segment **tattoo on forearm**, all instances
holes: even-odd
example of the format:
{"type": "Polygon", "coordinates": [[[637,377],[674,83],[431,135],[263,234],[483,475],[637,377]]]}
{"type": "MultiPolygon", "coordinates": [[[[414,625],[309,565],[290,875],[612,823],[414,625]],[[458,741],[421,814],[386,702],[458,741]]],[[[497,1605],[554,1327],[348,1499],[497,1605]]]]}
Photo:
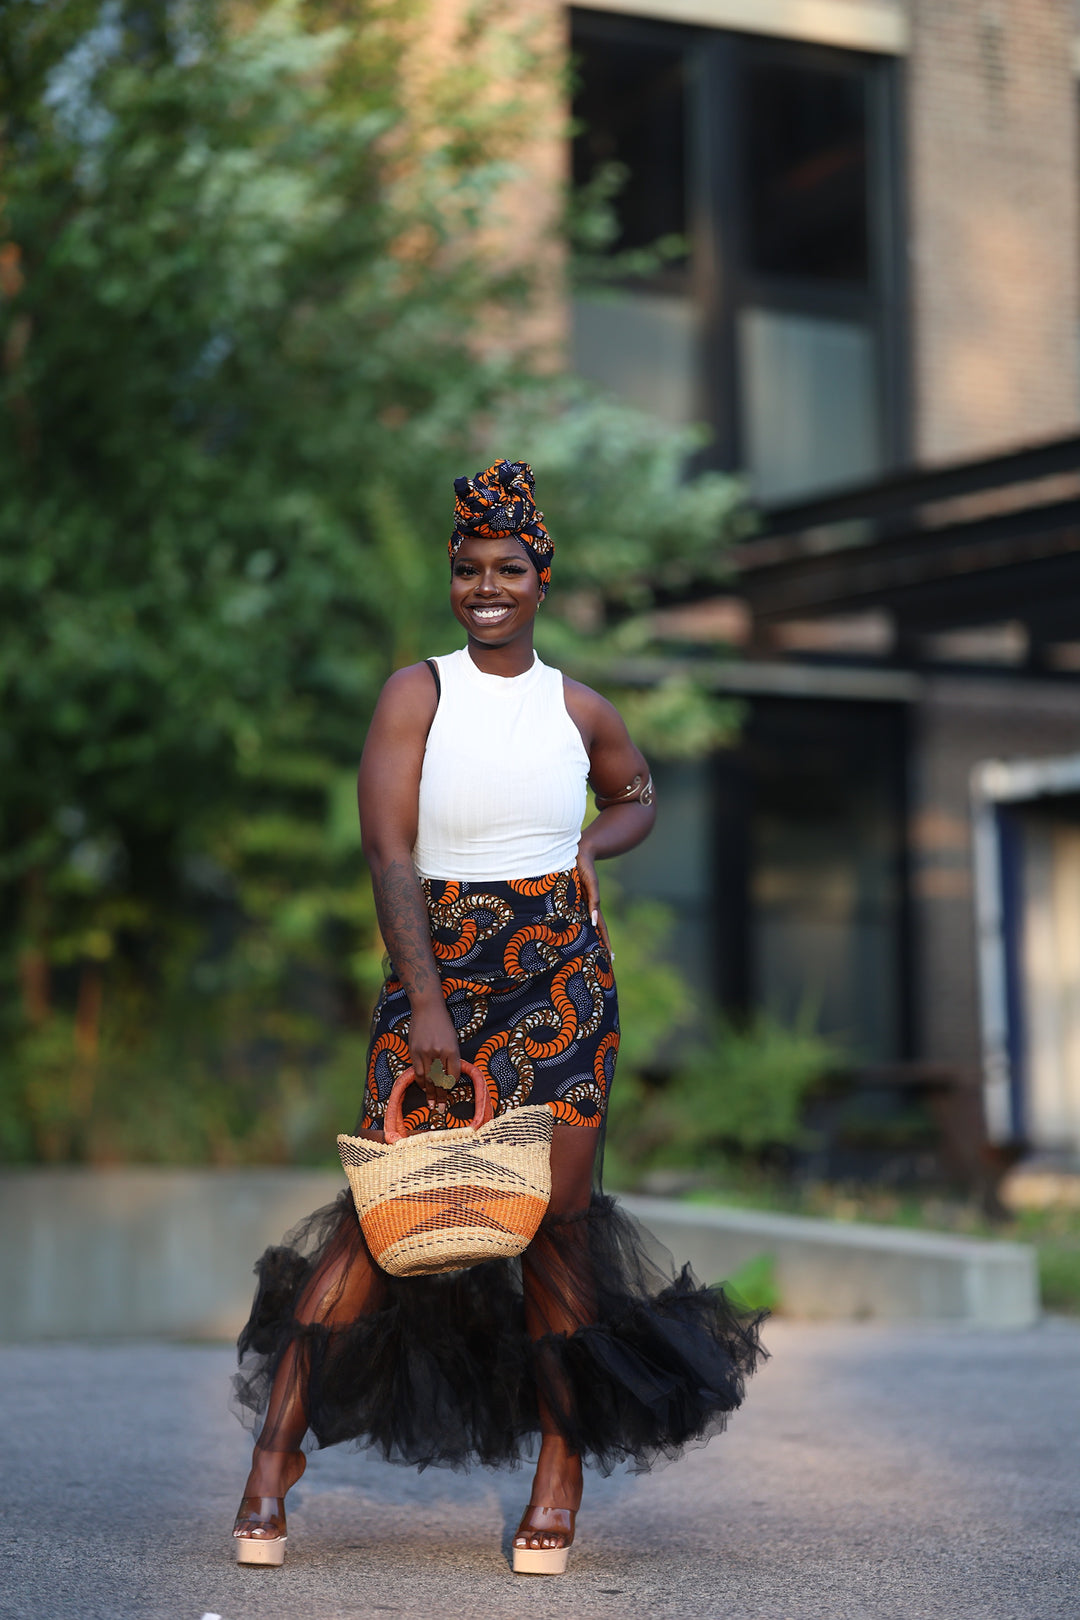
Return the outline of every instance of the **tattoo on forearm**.
{"type": "Polygon", "coordinates": [[[381,932],[395,970],[409,999],[433,989],[437,981],[427,910],[421,888],[412,864],[395,860],[379,871],[372,872],[375,902],[381,932]]]}

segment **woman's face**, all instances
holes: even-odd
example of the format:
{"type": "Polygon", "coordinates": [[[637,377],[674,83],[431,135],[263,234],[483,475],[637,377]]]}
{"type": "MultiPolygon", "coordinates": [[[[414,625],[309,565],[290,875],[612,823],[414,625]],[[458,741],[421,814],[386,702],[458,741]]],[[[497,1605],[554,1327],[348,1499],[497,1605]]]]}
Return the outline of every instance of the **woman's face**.
{"type": "Polygon", "coordinates": [[[539,579],[537,571],[523,546],[513,537],[491,538],[467,536],[462,541],[452,565],[450,601],[454,615],[476,642],[489,647],[500,647],[530,632],[540,601],[539,579]]]}

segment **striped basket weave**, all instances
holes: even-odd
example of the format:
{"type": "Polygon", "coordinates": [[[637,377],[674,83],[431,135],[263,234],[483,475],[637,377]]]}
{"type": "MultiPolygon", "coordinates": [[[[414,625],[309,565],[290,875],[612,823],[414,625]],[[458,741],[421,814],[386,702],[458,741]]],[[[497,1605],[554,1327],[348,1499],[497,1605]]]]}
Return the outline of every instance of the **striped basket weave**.
{"type": "Polygon", "coordinates": [[[394,1276],[414,1276],[470,1267],[489,1259],[515,1257],[529,1244],[543,1217],[550,1197],[550,1148],[554,1118],[544,1105],[519,1107],[492,1119],[483,1077],[470,1065],[461,1063],[474,1085],[478,1103],[472,1126],[407,1135],[399,1130],[401,1097],[414,1075],[410,1068],[396,1080],[386,1112],[385,1144],[345,1134],[337,1137],[338,1147],[368,1248],[380,1267],[394,1276]]]}

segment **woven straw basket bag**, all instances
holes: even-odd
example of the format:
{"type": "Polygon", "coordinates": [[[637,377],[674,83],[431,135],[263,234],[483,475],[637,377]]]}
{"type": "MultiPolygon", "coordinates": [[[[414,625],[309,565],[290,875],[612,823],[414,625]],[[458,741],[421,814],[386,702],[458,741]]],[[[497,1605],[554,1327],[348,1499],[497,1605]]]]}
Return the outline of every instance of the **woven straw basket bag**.
{"type": "Polygon", "coordinates": [[[394,1083],[385,1113],[385,1144],[342,1134],[336,1140],[368,1248],[381,1268],[394,1276],[414,1276],[470,1267],[492,1258],[511,1258],[522,1252],[536,1232],[550,1199],[550,1148],[554,1118],[544,1105],[522,1106],[493,1119],[485,1079],[473,1065],[462,1061],[461,1068],[472,1082],[477,1103],[472,1124],[462,1128],[406,1134],[402,1114],[402,1098],[415,1073],[410,1067],[394,1083]]]}

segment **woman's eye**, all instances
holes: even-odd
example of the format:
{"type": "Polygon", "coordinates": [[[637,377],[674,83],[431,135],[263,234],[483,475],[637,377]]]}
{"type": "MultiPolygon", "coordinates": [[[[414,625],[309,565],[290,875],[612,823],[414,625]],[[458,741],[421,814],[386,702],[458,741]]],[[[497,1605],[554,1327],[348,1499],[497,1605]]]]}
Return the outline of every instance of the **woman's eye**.
{"type": "Polygon", "coordinates": [[[501,571],[506,574],[518,576],[525,574],[525,570],[524,566],[514,565],[505,565],[501,571]]]}
{"type": "Polygon", "coordinates": [[[455,566],[454,573],[457,578],[471,577],[476,572],[475,568],[468,564],[460,564],[455,566]]]}

